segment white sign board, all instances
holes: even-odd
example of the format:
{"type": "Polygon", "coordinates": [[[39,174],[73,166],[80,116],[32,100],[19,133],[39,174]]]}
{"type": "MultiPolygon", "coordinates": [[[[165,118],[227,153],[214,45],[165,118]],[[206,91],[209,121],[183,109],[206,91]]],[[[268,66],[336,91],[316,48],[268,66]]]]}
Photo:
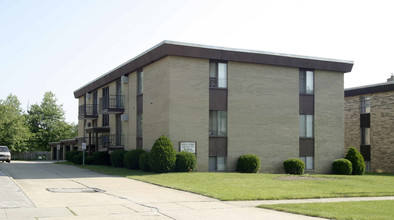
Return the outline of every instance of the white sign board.
{"type": "Polygon", "coordinates": [[[82,150],[86,150],[86,143],[84,142],[81,144],[82,150]]]}
{"type": "Polygon", "coordinates": [[[195,154],[196,152],[196,142],[180,142],[180,149],[181,153],[183,151],[193,153],[195,154]]]}
{"type": "Polygon", "coordinates": [[[57,145],[57,150],[60,150],[60,144],[57,145]]]}

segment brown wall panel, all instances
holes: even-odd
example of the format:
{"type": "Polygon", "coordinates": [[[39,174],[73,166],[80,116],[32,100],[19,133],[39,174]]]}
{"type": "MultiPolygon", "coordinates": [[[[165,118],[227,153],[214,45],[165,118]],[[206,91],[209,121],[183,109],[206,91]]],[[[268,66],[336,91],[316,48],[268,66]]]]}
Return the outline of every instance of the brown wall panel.
{"type": "Polygon", "coordinates": [[[363,128],[369,128],[370,126],[370,113],[366,113],[368,114],[360,114],[360,127],[363,128]]]}
{"type": "Polygon", "coordinates": [[[227,111],[227,89],[213,89],[211,88],[209,92],[209,109],[212,110],[227,111]]]}
{"type": "Polygon", "coordinates": [[[310,156],[314,156],[314,139],[304,139],[300,138],[299,141],[299,150],[300,148],[299,156],[301,157],[310,156]]]}
{"type": "Polygon", "coordinates": [[[301,95],[300,93],[299,106],[299,113],[303,115],[314,115],[314,96],[312,95],[301,95]]]}
{"type": "Polygon", "coordinates": [[[142,114],[143,112],[143,95],[138,95],[137,98],[137,114],[142,114]]]}
{"type": "Polygon", "coordinates": [[[210,137],[209,140],[209,156],[227,156],[227,137],[210,137]]]}

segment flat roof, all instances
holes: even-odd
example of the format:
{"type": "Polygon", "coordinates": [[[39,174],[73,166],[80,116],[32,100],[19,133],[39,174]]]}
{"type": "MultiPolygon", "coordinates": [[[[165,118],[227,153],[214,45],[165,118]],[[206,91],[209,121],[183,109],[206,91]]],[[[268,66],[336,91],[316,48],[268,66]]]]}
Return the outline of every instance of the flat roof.
{"type": "Polygon", "coordinates": [[[388,82],[380,83],[361,86],[344,89],[345,93],[344,92],[345,97],[352,96],[354,96],[368,94],[380,92],[383,92],[394,91],[394,81],[390,81],[388,82]]]}
{"type": "Polygon", "coordinates": [[[86,92],[91,92],[101,87],[114,81],[124,75],[126,75],[167,56],[177,56],[232,61],[290,67],[315,69],[332,71],[344,73],[352,71],[353,61],[314,57],[288,54],[259,51],[220,47],[171,41],[164,41],[144,52],[109,71],[78,89],[74,91],[74,97],[77,98],[83,96],[86,92]]]}

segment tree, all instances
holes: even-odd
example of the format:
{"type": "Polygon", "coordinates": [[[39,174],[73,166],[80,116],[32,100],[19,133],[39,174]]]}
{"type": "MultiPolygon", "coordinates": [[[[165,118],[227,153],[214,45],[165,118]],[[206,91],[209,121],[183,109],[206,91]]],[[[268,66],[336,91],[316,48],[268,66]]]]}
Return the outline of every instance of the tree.
{"type": "Polygon", "coordinates": [[[76,135],[76,125],[72,124],[68,124],[65,120],[63,106],[56,103],[57,100],[55,96],[52,92],[46,92],[42,101],[40,105],[37,104],[31,105],[28,111],[28,122],[30,130],[33,134],[31,141],[32,148],[35,150],[49,150],[49,142],[54,142],[58,141],[62,139],[74,138],[76,135]]]}
{"type": "Polygon", "coordinates": [[[22,152],[28,149],[27,141],[31,136],[28,126],[26,122],[26,116],[23,112],[20,106],[21,104],[18,99],[15,95],[10,94],[5,101],[0,100],[0,145],[5,145],[9,147],[11,151],[22,152]]]}

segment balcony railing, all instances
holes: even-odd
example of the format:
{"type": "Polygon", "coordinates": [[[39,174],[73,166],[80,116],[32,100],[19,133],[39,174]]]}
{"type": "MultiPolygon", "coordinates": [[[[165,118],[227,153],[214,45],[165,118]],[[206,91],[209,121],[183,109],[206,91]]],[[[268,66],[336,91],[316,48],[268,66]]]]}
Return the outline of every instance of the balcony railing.
{"type": "Polygon", "coordinates": [[[100,106],[100,112],[103,113],[120,113],[124,112],[124,96],[122,95],[109,95],[111,96],[107,96],[100,98],[99,102],[100,106]]]}
{"type": "Polygon", "coordinates": [[[80,105],[79,108],[79,118],[81,119],[94,118],[98,118],[97,104],[93,105],[94,104],[87,104],[83,105],[80,105]]]}
{"type": "MultiPolygon", "coordinates": [[[[81,146],[83,142],[86,143],[87,146],[89,143],[89,137],[80,137],[76,138],[77,140],[78,147],[79,146],[81,146]]],[[[95,145],[96,143],[96,138],[93,134],[91,137],[91,145],[95,145]]]]}
{"type": "Polygon", "coordinates": [[[123,146],[123,134],[116,134],[112,135],[101,135],[98,140],[99,140],[99,147],[105,148],[106,147],[119,147],[123,146]]]}

